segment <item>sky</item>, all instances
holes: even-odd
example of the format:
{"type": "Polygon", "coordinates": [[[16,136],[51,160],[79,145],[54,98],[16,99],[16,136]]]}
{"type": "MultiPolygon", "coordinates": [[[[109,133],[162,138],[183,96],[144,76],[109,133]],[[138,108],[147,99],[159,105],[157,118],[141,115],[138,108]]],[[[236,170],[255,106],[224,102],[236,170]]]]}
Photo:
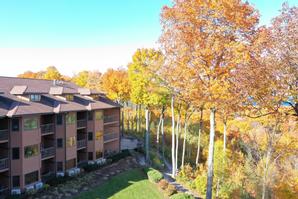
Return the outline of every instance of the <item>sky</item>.
{"type": "MultiPolygon", "coordinates": [[[[44,69],[48,66],[55,66],[63,74],[71,76],[76,73],[83,70],[97,70],[103,72],[108,68],[113,68],[124,67],[129,63],[134,52],[138,48],[145,48],[158,47],[158,39],[161,33],[160,20],[160,14],[161,8],[165,5],[171,5],[171,0],[69,0],[0,0],[0,76],[15,76],[25,71],[30,70],[35,72],[44,69]]],[[[284,0],[249,0],[259,11],[261,15],[260,24],[265,25],[269,25],[272,17],[277,16],[284,0]]],[[[298,5],[298,0],[288,0],[290,6],[298,5]]]]}

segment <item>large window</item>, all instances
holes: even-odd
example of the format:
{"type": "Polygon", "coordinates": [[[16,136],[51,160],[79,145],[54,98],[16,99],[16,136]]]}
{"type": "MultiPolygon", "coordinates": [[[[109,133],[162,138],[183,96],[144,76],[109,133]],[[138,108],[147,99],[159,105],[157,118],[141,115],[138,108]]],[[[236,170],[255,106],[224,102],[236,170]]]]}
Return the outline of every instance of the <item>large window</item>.
{"type": "Polygon", "coordinates": [[[67,147],[72,147],[76,145],[76,137],[74,136],[72,137],[68,137],[67,140],[67,147]]]}
{"type": "Polygon", "coordinates": [[[37,94],[33,94],[29,96],[30,100],[30,101],[37,102],[35,101],[40,101],[41,97],[42,96],[37,94]]]}
{"type": "Polygon", "coordinates": [[[15,188],[20,187],[20,176],[13,176],[12,179],[12,187],[15,188]]]}
{"type": "Polygon", "coordinates": [[[63,139],[62,138],[58,138],[57,141],[57,148],[62,148],[63,146],[63,139]]]}
{"type": "Polygon", "coordinates": [[[34,171],[34,172],[29,173],[25,175],[25,185],[28,185],[38,181],[38,171],[34,171]]]}
{"type": "Polygon", "coordinates": [[[12,159],[15,160],[19,159],[20,157],[20,151],[19,147],[15,147],[17,148],[12,148],[12,159]]]}
{"type": "Polygon", "coordinates": [[[11,123],[11,127],[12,131],[19,131],[20,130],[19,119],[20,118],[13,118],[11,123]]]}
{"type": "Polygon", "coordinates": [[[96,140],[100,140],[103,136],[103,133],[99,131],[100,132],[96,132],[96,140]]]}
{"type": "Polygon", "coordinates": [[[91,121],[93,120],[93,111],[89,111],[88,114],[88,120],[91,121]]]}
{"type": "Polygon", "coordinates": [[[39,153],[39,149],[38,145],[32,145],[30,146],[26,146],[24,152],[24,154],[25,158],[29,158],[35,156],[37,156],[39,153]]]}
{"type": "Polygon", "coordinates": [[[95,119],[98,120],[103,120],[103,112],[101,111],[96,111],[95,114],[95,119]]]}
{"type": "Polygon", "coordinates": [[[56,117],[56,124],[58,125],[62,125],[63,123],[63,119],[62,114],[58,114],[56,117]]]}
{"type": "Polygon", "coordinates": [[[75,124],[76,120],[76,114],[74,113],[68,113],[66,116],[66,123],[69,124],[75,124]]]}
{"type": "Polygon", "coordinates": [[[36,118],[27,118],[25,119],[24,120],[24,130],[32,130],[37,129],[38,125],[37,123],[38,123],[36,118]]]}
{"type": "Polygon", "coordinates": [[[93,139],[93,132],[88,132],[88,141],[92,141],[93,139]]]}

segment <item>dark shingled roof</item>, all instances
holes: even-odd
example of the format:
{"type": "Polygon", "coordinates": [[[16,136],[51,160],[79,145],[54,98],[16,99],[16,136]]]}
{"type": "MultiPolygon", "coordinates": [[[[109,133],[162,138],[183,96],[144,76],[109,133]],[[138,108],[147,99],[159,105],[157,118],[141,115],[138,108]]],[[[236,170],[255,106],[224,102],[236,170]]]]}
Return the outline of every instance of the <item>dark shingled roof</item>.
{"type": "Polygon", "coordinates": [[[22,115],[45,113],[54,113],[76,111],[81,111],[101,109],[114,108],[120,108],[119,104],[115,103],[107,98],[101,97],[97,100],[92,100],[85,95],[98,94],[103,94],[95,90],[83,89],[74,84],[70,82],[63,82],[61,85],[61,81],[58,86],[56,82],[49,80],[29,79],[25,78],[3,77],[0,76],[0,117],[6,116],[10,117],[22,115]],[[17,96],[21,95],[27,95],[29,94],[41,94],[41,100],[37,102],[28,101],[17,96]],[[66,94],[74,94],[74,101],[67,101],[56,95],[63,95],[66,94]],[[83,93],[80,96],[79,93],[83,93]]]}

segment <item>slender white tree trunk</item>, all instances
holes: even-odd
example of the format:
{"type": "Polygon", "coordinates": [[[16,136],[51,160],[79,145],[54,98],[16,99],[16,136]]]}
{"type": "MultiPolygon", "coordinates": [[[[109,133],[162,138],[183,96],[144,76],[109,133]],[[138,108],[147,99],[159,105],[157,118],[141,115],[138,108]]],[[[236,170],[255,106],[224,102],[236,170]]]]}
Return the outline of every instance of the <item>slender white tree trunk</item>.
{"type": "Polygon", "coordinates": [[[140,130],[140,110],[141,112],[140,108],[141,110],[141,105],[137,105],[137,131],[139,134],[140,130]]]}
{"type": "Polygon", "coordinates": [[[172,120],[172,177],[175,177],[176,172],[175,167],[176,169],[175,162],[176,162],[175,159],[175,121],[174,106],[174,96],[172,96],[171,103],[172,120]]]}
{"type": "Polygon", "coordinates": [[[162,113],[161,113],[159,122],[157,127],[156,140],[157,153],[159,153],[159,150],[160,146],[159,148],[160,136],[160,131],[162,120],[162,113]]]}
{"type": "Polygon", "coordinates": [[[196,160],[196,164],[198,167],[200,156],[200,149],[201,137],[201,133],[203,126],[203,109],[201,109],[200,121],[199,128],[198,138],[197,151],[196,160]]]}
{"type": "Polygon", "coordinates": [[[165,141],[164,126],[164,106],[163,108],[162,114],[161,127],[162,141],[162,152],[163,162],[165,162],[165,141]]]}
{"type": "Polygon", "coordinates": [[[263,176],[262,191],[262,199],[264,199],[268,198],[267,191],[267,179],[269,167],[269,163],[271,158],[271,147],[270,145],[267,151],[265,164],[264,169],[263,176]]]}
{"type": "Polygon", "coordinates": [[[227,142],[226,144],[227,138],[227,122],[224,118],[223,124],[224,122],[224,133],[223,131],[224,137],[224,144],[223,149],[225,153],[226,150],[226,146],[227,142]]]}
{"type": "Polygon", "coordinates": [[[149,122],[149,112],[148,108],[145,109],[146,125],[146,141],[145,139],[146,147],[146,162],[149,163],[150,163],[150,156],[149,151],[150,145],[149,147],[150,141],[150,137],[149,122]]]}
{"type": "Polygon", "coordinates": [[[215,129],[215,116],[216,110],[215,108],[211,108],[210,119],[210,133],[209,144],[208,157],[207,164],[208,168],[207,177],[207,186],[206,199],[212,199],[212,195],[213,177],[213,165],[214,151],[214,147],[215,129]]]}
{"type": "Polygon", "coordinates": [[[182,156],[181,163],[181,167],[183,167],[184,166],[185,154],[186,141],[187,135],[187,122],[188,122],[186,117],[185,117],[184,132],[183,145],[182,156]]]}
{"type": "Polygon", "coordinates": [[[176,173],[178,170],[178,158],[179,150],[178,152],[179,148],[179,136],[181,121],[181,113],[179,109],[179,111],[177,120],[176,131],[176,139],[175,158],[176,163],[175,164],[176,168],[175,166],[176,173]]]}

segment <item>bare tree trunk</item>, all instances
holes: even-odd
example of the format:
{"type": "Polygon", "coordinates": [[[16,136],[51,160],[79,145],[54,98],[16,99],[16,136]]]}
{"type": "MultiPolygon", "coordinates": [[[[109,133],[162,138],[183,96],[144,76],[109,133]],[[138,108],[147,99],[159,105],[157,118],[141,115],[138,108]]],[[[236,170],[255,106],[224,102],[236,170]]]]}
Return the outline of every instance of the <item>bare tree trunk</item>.
{"type": "Polygon", "coordinates": [[[185,116],[184,132],[183,145],[182,155],[181,166],[182,168],[184,166],[185,152],[186,143],[187,133],[187,124],[188,120],[187,122],[187,116],[185,116]]]}
{"type": "Polygon", "coordinates": [[[162,154],[163,162],[165,162],[165,142],[164,127],[164,114],[165,108],[163,105],[162,109],[161,120],[161,126],[162,142],[162,154]]]}
{"type": "Polygon", "coordinates": [[[145,109],[146,125],[146,137],[145,141],[146,145],[146,162],[149,163],[150,163],[150,156],[149,151],[150,145],[149,147],[150,141],[150,136],[149,121],[149,112],[148,108],[145,109]]]}
{"type": "Polygon", "coordinates": [[[264,199],[268,198],[267,189],[267,180],[269,165],[270,160],[271,156],[271,144],[269,144],[269,148],[268,148],[266,156],[266,160],[263,174],[262,192],[262,199],[264,199]]]}
{"type": "Polygon", "coordinates": [[[171,103],[172,120],[172,177],[175,177],[176,173],[175,158],[175,121],[174,106],[174,96],[172,96],[171,103]]]}
{"type": "Polygon", "coordinates": [[[216,198],[220,197],[219,196],[220,185],[220,181],[221,180],[217,179],[216,190],[216,198]]]}
{"type": "Polygon", "coordinates": [[[224,133],[223,137],[224,135],[224,144],[223,149],[225,153],[226,150],[226,146],[227,134],[226,136],[227,132],[227,122],[225,118],[223,122],[224,126],[224,130],[223,135],[224,133]]]}
{"type": "Polygon", "coordinates": [[[177,167],[175,168],[177,172],[178,170],[178,157],[179,151],[178,153],[179,145],[179,136],[181,121],[181,114],[180,109],[179,107],[178,114],[176,129],[176,150],[175,148],[176,152],[175,153],[176,157],[175,159],[176,161],[175,166],[177,167]]]}
{"type": "Polygon", "coordinates": [[[160,131],[162,120],[162,113],[161,113],[159,122],[157,127],[156,140],[156,145],[158,155],[159,153],[159,147],[160,149],[159,145],[160,135],[160,131]]]}
{"type": "Polygon", "coordinates": [[[201,138],[201,134],[203,127],[203,110],[201,107],[200,114],[201,112],[200,116],[199,131],[198,138],[197,151],[196,160],[196,164],[198,167],[200,156],[200,148],[201,138]]]}
{"type": "Polygon", "coordinates": [[[123,103],[123,108],[121,108],[120,112],[121,110],[121,131],[123,137],[125,129],[124,124],[124,115],[125,103],[123,103]]]}
{"type": "Polygon", "coordinates": [[[216,110],[215,108],[211,108],[210,117],[210,133],[209,144],[208,157],[207,164],[208,168],[207,177],[207,186],[206,199],[212,199],[212,195],[213,177],[213,167],[214,151],[214,147],[215,129],[215,116],[216,110]]]}
{"type": "Polygon", "coordinates": [[[137,131],[139,134],[140,130],[140,110],[141,112],[140,108],[141,110],[141,105],[137,105],[137,131]]]}

